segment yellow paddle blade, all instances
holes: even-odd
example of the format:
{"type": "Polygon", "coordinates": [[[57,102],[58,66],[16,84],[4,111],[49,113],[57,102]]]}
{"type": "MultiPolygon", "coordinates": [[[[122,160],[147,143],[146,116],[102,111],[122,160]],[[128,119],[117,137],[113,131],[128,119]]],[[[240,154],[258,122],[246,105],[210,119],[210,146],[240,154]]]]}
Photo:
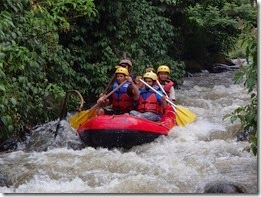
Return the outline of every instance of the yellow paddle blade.
{"type": "Polygon", "coordinates": [[[175,106],[176,110],[176,121],[179,126],[184,126],[189,123],[194,122],[196,119],[196,115],[188,109],[184,107],[180,106],[175,106]]]}
{"type": "MultiPolygon", "coordinates": [[[[71,118],[69,119],[69,123],[70,123],[72,127],[77,129],[80,125],[81,124],[86,121],[92,117],[96,116],[96,108],[98,108],[100,104],[96,103],[91,109],[84,111],[82,111],[78,113],[71,118]]],[[[124,85],[127,80],[124,81],[109,93],[108,94],[104,96],[104,100],[106,99],[121,87],[124,85]]]]}
{"type": "Polygon", "coordinates": [[[77,129],[80,125],[81,124],[91,118],[95,116],[96,116],[96,108],[92,108],[92,109],[79,112],[69,119],[69,122],[73,128],[77,129]]]}
{"type": "Polygon", "coordinates": [[[185,126],[186,124],[182,122],[182,121],[179,115],[178,114],[177,112],[176,114],[176,122],[178,126],[185,126]]]}

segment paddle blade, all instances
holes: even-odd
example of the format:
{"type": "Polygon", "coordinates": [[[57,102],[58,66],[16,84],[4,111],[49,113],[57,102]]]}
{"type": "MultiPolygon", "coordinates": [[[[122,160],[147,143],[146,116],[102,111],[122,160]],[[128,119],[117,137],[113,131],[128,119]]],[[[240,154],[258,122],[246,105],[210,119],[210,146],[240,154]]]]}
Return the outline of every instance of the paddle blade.
{"type": "Polygon", "coordinates": [[[96,110],[97,109],[93,108],[92,109],[79,112],[69,119],[69,122],[73,128],[77,129],[80,125],[81,124],[91,118],[95,116],[96,116],[96,110]]]}
{"type": "Polygon", "coordinates": [[[186,124],[187,123],[183,123],[181,118],[180,117],[180,116],[177,112],[176,115],[176,122],[178,126],[185,126],[186,124]]]}
{"type": "Polygon", "coordinates": [[[189,123],[194,122],[196,119],[196,115],[188,109],[184,107],[178,106],[176,106],[176,120],[178,125],[180,126],[184,126],[189,123]]]}

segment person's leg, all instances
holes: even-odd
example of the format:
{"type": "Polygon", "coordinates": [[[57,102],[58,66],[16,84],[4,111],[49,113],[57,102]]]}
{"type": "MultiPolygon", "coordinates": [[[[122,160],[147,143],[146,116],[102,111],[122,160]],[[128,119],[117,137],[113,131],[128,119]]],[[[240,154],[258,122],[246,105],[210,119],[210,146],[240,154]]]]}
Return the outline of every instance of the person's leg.
{"type": "Polygon", "coordinates": [[[113,109],[111,108],[104,108],[104,111],[105,115],[114,115],[115,113],[113,109]]]}
{"type": "Polygon", "coordinates": [[[133,111],[130,111],[130,115],[146,119],[153,121],[158,121],[162,118],[160,116],[154,113],[150,112],[146,112],[142,113],[135,110],[131,110],[133,111]]]}
{"type": "Polygon", "coordinates": [[[133,116],[138,116],[140,113],[141,115],[141,113],[135,110],[132,110],[128,113],[133,116]]]}
{"type": "Polygon", "coordinates": [[[146,112],[142,114],[142,117],[152,121],[159,121],[161,119],[160,116],[154,113],[150,112],[146,112]]]}
{"type": "Polygon", "coordinates": [[[160,116],[154,113],[150,112],[144,112],[146,113],[141,113],[136,116],[147,119],[153,121],[159,121],[161,119],[160,116]]]}
{"type": "Polygon", "coordinates": [[[99,108],[99,110],[98,108],[96,112],[97,116],[104,115],[104,113],[105,113],[103,108],[99,108]]]}
{"type": "Polygon", "coordinates": [[[99,108],[98,110],[97,108],[96,114],[97,112],[97,116],[104,115],[113,115],[114,113],[115,112],[111,109],[107,108],[99,108]]]}

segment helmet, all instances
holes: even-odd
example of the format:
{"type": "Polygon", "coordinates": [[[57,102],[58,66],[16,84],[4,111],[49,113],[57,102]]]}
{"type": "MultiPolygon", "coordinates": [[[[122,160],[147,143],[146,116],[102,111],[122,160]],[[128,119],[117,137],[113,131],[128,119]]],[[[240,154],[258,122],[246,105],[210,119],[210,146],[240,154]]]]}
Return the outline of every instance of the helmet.
{"type": "Polygon", "coordinates": [[[151,72],[148,72],[144,74],[143,77],[144,78],[150,78],[155,81],[156,79],[157,81],[157,75],[155,73],[151,72]]]}
{"type": "Polygon", "coordinates": [[[122,67],[121,67],[117,68],[117,70],[115,72],[116,75],[118,73],[123,74],[127,76],[129,75],[129,73],[127,69],[122,67]]]}
{"type": "Polygon", "coordinates": [[[170,74],[170,70],[168,66],[164,65],[160,65],[162,66],[159,66],[157,70],[157,74],[160,72],[166,72],[170,74]]]}
{"type": "Polygon", "coordinates": [[[132,66],[132,62],[128,59],[122,59],[119,64],[119,65],[124,64],[126,64],[130,66],[131,68],[132,66]]]}

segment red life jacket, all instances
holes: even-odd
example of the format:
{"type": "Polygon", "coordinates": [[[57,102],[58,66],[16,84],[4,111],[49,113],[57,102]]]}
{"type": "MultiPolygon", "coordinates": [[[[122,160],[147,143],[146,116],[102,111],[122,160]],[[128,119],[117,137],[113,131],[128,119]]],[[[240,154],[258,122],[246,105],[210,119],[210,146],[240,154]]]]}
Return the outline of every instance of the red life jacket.
{"type": "MultiPolygon", "coordinates": [[[[113,109],[115,114],[122,114],[127,113],[132,110],[133,110],[134,106],[133,107],[133,102],[134,102],[132,98],[127,94],[127,90],[130,84],[129,82],[125,84],[122,87],[112,94],[112,109],[113,109]]],[[[119,85],[115,82],[113,86],[113,89],[117,86],[119,85]]]]}
{"type": "Polygon", "coordinates": [[[161,108],[157,100],[156,95],[153,91],[149,90],[150,91],[143,89],[140,92],[140,94],[138,102],[137,111],[142,112],[152,112],[158,114],[162,113],[161,108]]]}
{"type": "Polygon", "coordinates": [[[171,88],[174,84],[174,82],[170,80],[166,81],[165,81],[163,85],[164,85],[164,89],[168,96],[170,96],[170,90],[171,88]]]}

